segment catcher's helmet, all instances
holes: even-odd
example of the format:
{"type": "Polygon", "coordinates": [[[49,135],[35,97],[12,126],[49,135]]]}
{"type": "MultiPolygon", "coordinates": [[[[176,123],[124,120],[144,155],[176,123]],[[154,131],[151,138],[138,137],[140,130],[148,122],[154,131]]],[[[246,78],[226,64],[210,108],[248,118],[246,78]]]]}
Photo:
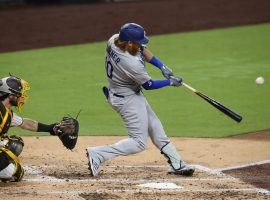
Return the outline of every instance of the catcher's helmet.
{"type": "Polygon", "coordinates": [[[15,94],[19,96],[21,96],[22,92],[22,87],[21,80],[16,77],[10,76],[11,77],[6,77],[1,79],[0,82],[0,96],[2,96],[6,94],[15,94]]]}
{"type": "Polygon", "coordinates": [[[146,35],[143,27],[135,23],[128,23],[126,24],[125,24],[121,27],[119,35],[119,39],[122,41],[131,41],[136,42],[142,45],[145,44],[147,44],[149,40],[146,35]]]}
{"type": "Polygon", "coordinates": [[[20,112],[21,110],[21,108],[24,103],[28,100],[28,96],[26,92],[30,89],[29,83],[24,80],[14,76],[11,76],[3,78],[0,81],[0,97],[4,97],[3,96],[8,94],[12,94],[18,97],[18,103],[17,107],[20,112]]]}

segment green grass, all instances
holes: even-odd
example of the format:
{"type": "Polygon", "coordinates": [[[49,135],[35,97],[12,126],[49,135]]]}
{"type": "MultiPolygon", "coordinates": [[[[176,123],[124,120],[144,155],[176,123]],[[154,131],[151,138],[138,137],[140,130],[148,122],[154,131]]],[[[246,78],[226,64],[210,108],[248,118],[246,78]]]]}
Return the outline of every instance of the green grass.
{"type": "MultiPolygon", "coordinates": [[[[243,121],[238,124],[202,100],[190,91],[184,88],[166,88],[154,91],[146,91],[145,95],[162,122],[167,133],[172,136],[213,137],[221,137],[270,128],[270,114],[269,110],[270,104],[270,24],[223,29],[157,36],[150,37],[149,49],[169,66],[174,69],[174,73],[183,77],[186,82],[200,91],[215,99],[243,116],[243,121]],[[257,76],[263,76],[266,80],[264,85],[256,85],[254,81],[257,76]]],[[[126,131],[120,118],[105,101],[101,88],[106,82],[104,67],[105,42],[43,49],[0,54],[0,77],[6,76],[10,72],[29,81],[31,85],[30,100],[24,107],[22,116],[35,119],[42,122],[47,123],[59,121],[61,117],[66,114],[76,115],[78,110],[83,109],[79,118],[81,135],[125,135],[126,131]]],[[[163,78],[159,70],[147,64],[148,73],[155,79],[163,78]]],[[[18,129],[11,129],[10,133],[28,135],[34,134],[18,129]]]]}

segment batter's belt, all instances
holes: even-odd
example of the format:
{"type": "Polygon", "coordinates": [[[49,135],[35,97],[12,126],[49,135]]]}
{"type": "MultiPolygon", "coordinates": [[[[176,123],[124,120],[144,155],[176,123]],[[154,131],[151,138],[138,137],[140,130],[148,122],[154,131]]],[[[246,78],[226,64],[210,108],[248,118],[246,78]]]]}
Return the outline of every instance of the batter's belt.
{"type": "MultiPolygon", "coordinates": [[[[109,97],[109,93],[110,91],[112,95],[120,98],[125,98],[125,96],[112,92],[110,89],[105,86],[104,85],[102,89],[104,94],[107,100],[109,97]]],[[[137,94],[141,92],[141,89],[139,89],[139,90],[134,93],[137,94]]]]}

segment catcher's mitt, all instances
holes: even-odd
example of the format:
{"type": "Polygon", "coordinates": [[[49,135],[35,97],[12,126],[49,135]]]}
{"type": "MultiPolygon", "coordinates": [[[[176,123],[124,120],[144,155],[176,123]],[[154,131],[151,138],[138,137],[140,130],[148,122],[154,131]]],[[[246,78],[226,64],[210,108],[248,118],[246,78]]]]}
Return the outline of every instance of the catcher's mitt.
{"type": "Polygon", "coordinates": [[[78,120],[72,117],[63,117],[63,118],[60,123],[55,126],[55,128],[54,128],[59,138],[62,142],[64,146],[68,149],[72,150],[75,146],[77,142],[79,127],[79,125],[78,120]]]}

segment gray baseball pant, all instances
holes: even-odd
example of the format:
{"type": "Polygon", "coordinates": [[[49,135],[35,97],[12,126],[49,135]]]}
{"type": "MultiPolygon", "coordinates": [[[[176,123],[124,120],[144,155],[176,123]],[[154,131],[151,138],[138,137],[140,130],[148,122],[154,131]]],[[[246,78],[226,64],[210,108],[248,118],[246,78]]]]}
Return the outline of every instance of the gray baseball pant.
{"type": "Polygon", "coordinates": [[[111,92],[108,100],[112,106],[121,116],[125,124],[129,137],[111,145],[105,146],[91,147],[91,151],[95,153],[98,160],[94,160],[100,164],[108,160],[118,156],[124,156],[132,154],[138,153],[146,149],[147,145],[147,139],[149,135],[153,143],[159,150],[165,145],[170,142],[167,136],[164,131],[163,127],[160,121],[148,103],[142,92],[124,97],[125,98],[114,96],[111,92]]]}

